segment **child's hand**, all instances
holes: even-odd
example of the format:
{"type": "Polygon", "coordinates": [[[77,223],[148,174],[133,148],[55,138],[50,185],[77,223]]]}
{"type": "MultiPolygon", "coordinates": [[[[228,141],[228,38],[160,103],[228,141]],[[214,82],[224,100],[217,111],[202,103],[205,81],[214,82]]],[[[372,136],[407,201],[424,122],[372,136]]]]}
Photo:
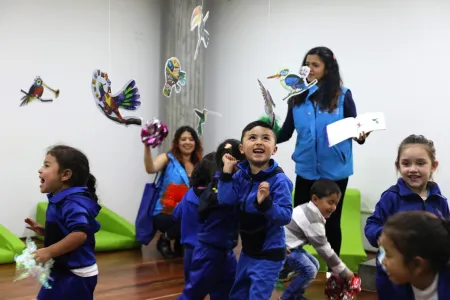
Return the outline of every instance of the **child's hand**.
{"type": "Polygon", "coordinates": [[[223,171],[227,173],[232,173],[235,166],[238,162],[233,156],[227,153],[223,155],[222,160],[224,164],[224,166],[223,171]]]}
{"type": "Polygon", "coordinates": [[[347,281],[351,281],[354,277],[355,276],[353,272],[349,272],[349,273],[346,279],[347,281]]]}
{"type": "Polygon", "coordinates": [[[261,204],[269,195],[270,189],[269,191],[270,186],[268,182],[262,182],[259,186],[258,188],[257,199],[258,204],[261,204]]]}
{"type": "Polygon", "coordinates": [[[31,230],[35,232],[37,234],[43,236],[45,235],[45,228],[41,225],[32,219],[31,218],[27,218],[24,220],[27,225],[28,223],[28,226],[26,228],[31,230]]]}
{"type": "Polygon", "coordinates": [[[34,256],[36,261],[36,263],[40,263],[44,264],[53,257],[48,249],[49,248],[41,248],[34,252],[34,256]]]}

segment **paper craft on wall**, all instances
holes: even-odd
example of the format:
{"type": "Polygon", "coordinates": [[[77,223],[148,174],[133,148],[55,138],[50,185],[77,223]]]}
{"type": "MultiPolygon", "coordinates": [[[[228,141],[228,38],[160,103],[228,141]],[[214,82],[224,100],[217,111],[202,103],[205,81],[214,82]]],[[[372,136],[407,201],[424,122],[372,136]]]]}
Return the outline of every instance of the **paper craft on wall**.
{"type": "Polygon", "coordinates": [[[209,43],[209,34],[207,30],[206,32],[205,25],[205,24],[209,16],[209,10],[204,16],[203,13],[203,7],[201,6],[197,6],[193,11],[191,19],[191,31],[194,31],[196,27],[197,28],[198,34],[198,38],[195,52],[194,56],[194,60],[196,60],[198,53],[200,45],[203,42],[204,47],[207,48],[209,43]]]}
{"type": "Polygon", "coordinates": [[[303,66],[300,71],[299,75],[290,73],[288,68],[284,68],[278,73],[274,75],[267,77],[269,79],[280,79],[280,84],[290,93],[282,100],[285,100],[293,96],[298,95],[306,91],[318,83],[319,82],[315,79],[308,83],[306,80],[309,74],[310,70],[308,66],[303,66]]]}
{"type": "Polygon", "coordinates": [[[175,93],[180,93],[181,89],[181,86],[185,86],[186,82],[186,72],[181,70],[181,65],[179,59],[175,57],[170,57],[167,61],[164,68],[165,80],[163,91],[163,95],[167,97],[171,97],[172,89],[175,88],[175,93]]]}
{"type": "Polygon", "coordinates": [[[203,136],[203,127],[206,122],[206,118],[207,114],[212,114],[221,117],[221,116],[219,113],[207,110],[208,109],[203,109],[202,111],[198,109],[194,109],[194,112],[197,117],[198,117],[198,122],[196,130],[199,136],[203,136]]]}
{"type": "Polygon", "coordinates": [[[14,281],[16,281],[31,277],[38,281],[43,287],[47,289],[52,289],[49,283],[51,270],[55,261],[52,259],[48,260],[45,264],[38,264],[34,257],[34,252],[38,249],[36,245],[29,236],[26,239],[26,247],[20,255],[15,255],[16,267],[16,275],[14,281]]]}
{"type": "Polygon", "coordinates": [[[352,138],[358,138],[362,132],[367,133],[374,131],[386,129],[385,118],[383,112],[378,112],[376,113],[368,113],[359,115],[355,118],[350,117],[348,118],[342,119],[327,126],[326,130],[328,141],[330,147],[335,145],[347,139],[352,138]]]}
{"type": "Polygon", "coordinates": [[[34,100],[38,100],[42,102],[51,102],[54,100],[52,99],[45,99],[41,98],[43,95],[44,91],[44,87],[48,89],[55,94],[55,98],[58,98],[59,94],[59,90],[54,90],[46,85],[38,75],[34,80],[33,84],[29,89],[28,93],[23,90],[20,91],[24,94],[26,95],[21,98],[22,103],[21,101],[20,107],[28,104],[34,100]]]}
{"type": "Polygon", "coordinates": [[[111,96],[111,82],[109,79],[108,74],[97,69],[93,73],[91,85],[92,91],[96,105],[105,116],[116,123],[127,126],[130,125],[142,125],[142,118],[134,116],[126,117],[122,115],[119,109],[133,111],[139,108],[141,104],[140,100],[140,95],[135,80],[129,80],[119,92],[111,96]]]}
{"type": "Polygon", "coordinates": [[[276,106],[270,93],[263,85],[259,79],[257,79],[265,102],[265,112],[269,118],[270,119],[270,123],[272,127],[273,128],[275,124],[275,114],[273,108],[276,107],[276,106]]]}

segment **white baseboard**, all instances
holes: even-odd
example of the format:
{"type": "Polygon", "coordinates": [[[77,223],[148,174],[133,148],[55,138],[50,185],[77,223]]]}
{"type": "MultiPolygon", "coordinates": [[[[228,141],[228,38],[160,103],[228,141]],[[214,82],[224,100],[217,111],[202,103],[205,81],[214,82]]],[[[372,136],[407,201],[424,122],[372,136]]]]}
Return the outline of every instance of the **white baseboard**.
{"type": "Polygon", "coordinates": [[[366,222],[367,218],[374,212],[370,211],[361,211],[361,233],[362,233],[364,249],[367,251],[377,252],[378,250],[378,248],[376,248],[370,245],[370,244],[366,238],[364,233],[364,229],[366,222]]]}

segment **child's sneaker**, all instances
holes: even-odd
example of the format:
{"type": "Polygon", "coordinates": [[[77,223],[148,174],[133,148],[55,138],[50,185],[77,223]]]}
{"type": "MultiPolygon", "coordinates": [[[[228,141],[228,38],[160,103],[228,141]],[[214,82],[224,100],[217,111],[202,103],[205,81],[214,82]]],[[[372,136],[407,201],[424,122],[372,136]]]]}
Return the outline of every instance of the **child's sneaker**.
{"type": "Polygon", "coordinates": [[[296,272],[291,270],[288,268],[284,268],[280,271],[279,275],[279,279],[278,280],[282,282],[285,282],[290,280],[298,274],[296,272]]]}

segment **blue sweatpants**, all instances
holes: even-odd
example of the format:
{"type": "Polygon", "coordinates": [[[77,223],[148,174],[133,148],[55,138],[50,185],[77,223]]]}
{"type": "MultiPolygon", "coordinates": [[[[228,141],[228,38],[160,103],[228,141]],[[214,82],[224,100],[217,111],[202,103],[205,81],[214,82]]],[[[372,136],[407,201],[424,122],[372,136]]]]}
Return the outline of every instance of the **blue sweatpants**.
{"type": "Polygon", "coordinates": [[[185,286],[189,281],[189,272],[190,272],[194,248],[191,246],[185,245],[184,248],[184,274],[185,286]]]}
{"type": "Polygon", "coordinates": [[[243,253],[241,253],[237,266],[236,279],[231,290],[229,300],[240,300],[244,299],[249,300],[268,300],[270,299],[278,279],[279,272],[281,271],[283,265],[283,261],[273,261],[261,259],[255,259],[248,256],[243,253]]]}
{"type": "Polygon", "coordinates": [[[235,279],[236,267],[237,262],[233,250],[223,251],[207,245],[202,244],[194,248],[192,255],[192,259],[190,267],[189,281],[185,282],[185,287],[182,294],[176,299],[181,300],[190,300],[203,299],[209,294],[211,300],[228,300],[231,288],[235,279]]]}
{"type": "Polygon", "coordinates": [[[294,249],[287,258],[287,263],[295,272],[299,273],[289,285],[282,295],[281,300],[295,300],[299,296],[304,294],[305,290],[317,276],[318,270],[320,265],[317,259],[302,248],[294,249]]]}
{"type": "Polygon", "coordinates": [[[74,274],[68,270],[60,271],[62,270],[56,270],[51,272],[50,277],[54,279],[49,282],[51,289],[41,288],[37,297],[37,300],[81,300],[79,299],[88,300],[94,300],[94,291],[97,284],[97,276],[87,277],[81,277],[74,274]]]}

